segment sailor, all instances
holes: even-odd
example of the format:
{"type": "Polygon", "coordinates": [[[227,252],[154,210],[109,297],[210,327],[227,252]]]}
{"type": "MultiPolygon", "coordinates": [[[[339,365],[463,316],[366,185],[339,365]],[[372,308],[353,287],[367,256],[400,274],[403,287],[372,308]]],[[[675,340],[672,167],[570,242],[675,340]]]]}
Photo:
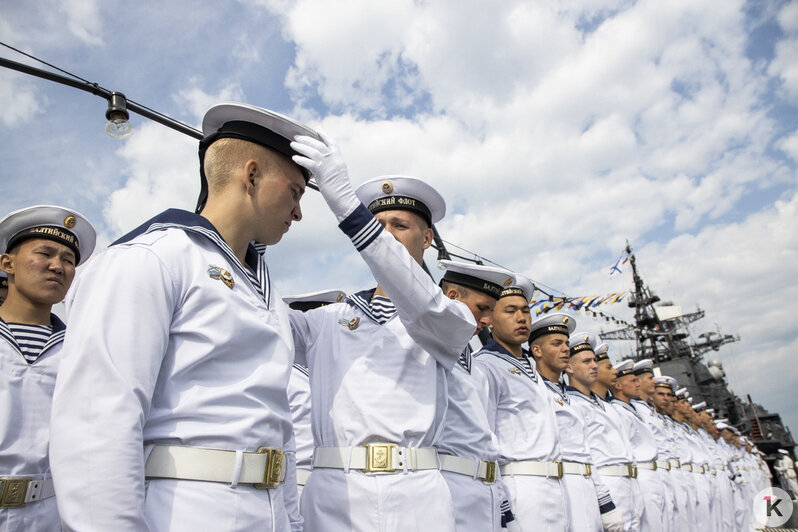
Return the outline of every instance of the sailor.
{"type": "Polygon", "coordinates": [[[475,356],[475,365],[483,371],[489,385],[488,418],[499,443],[499,458],[503,487],[518,526],[523,530],[558,531],[570,530],[568,502],[562,484],[562,457],[554,411],[550,404],[550,392],[535,368],[529,352],[522,347],[529,337],[531,320],[529,306],[532,287],[530,282],[526,287],[513,287],[496,304],[491,319],[492,337],[475,356]]]}
{"type": "Polygon", "coordinates": [[[551,393],[551,404],[555,412],[559,439],[562,451],[563,474],[562,483],[569,502],[569,521],[574,531],[623,531],[623,517],[612,501],[609,489],[593,471],[590,453],[585,437],[585,423],[577,409],[572,403],[561,379],[570,359],[569,336],[576,328],[576,320],[566,313],[550,313],[532,323],[529,339],[530,352],[534,356],[537,370],[551,393]]]}
{"type": "Polygon", "coordinates": [[[0,270],[0,307],[7,297],[8,291],[8,278],[6,273],[0,270]]]}
{"type": "Polygon", "coordinates": [[[0,266],[4,274],[3,281],[8,281],[8,297],[0,308],[0,387],[2,393],[0,423],[0,530],[57,531],[61,529],[48,457],[49,425],[52,396],[60,361],[65,329],[64,323],[51,312],[53,305],[62,301],[74,278],[77,265],[86,261],[94,250],[96,236],[92,225],[79,213],[60,206],[38,205],[10,213],[0,221],[0,266]]]}
{"type": "MultiPolygon", "coordinates": [[[[311,463],[314,446],[311,428],[311,400],[308,367],[294,361],[287,391],[293,426],[293,433],[295,448],[297,495],[301,500],[302,491],[311,473],[311,463]]],[[[283,300],[291,309],[303,312],[309,310],[334,303],[341,302],[347,295],[342,291],[333,289],[312,292],[304,294],[285,296],[283,300]]]]}
{"type": "Polygon", "coordinates": [[[323,194],[340,223],[339,227],[350,237],[378,283],[376,287],[350,295],[345,301],[291,316],[298,363],[308,362],[312,399],[312,428],[314,440],[313,473],[304,488],[301,504],[306,531],[395,531],[420,530],[434,523],[436,530],[454,531],[452,498],[440,470],[435,446],[439,440],[447,405],[447,378],[478,326],[468,306],[447,297],[422,268],[423,252],[433,241],[432,224],[442,219],[446,203],[434,188],[417,178],[404,176],[381,176],[361,184],[353,194],[343,161],[321,143],[306,139],[301,148],[309,158],[304,162],[314,174],[336,175],[337,191],[323,194]]]}
{"type": "MultiPolygon", "coordinates": [[[[471,346],[467,346],[447,380],[448,404],[442,437],[437,447],[443,475],[449,487],[453,500],[457,532],[498,532],[501,527],[501,509],[502,495],[498,480],[497,464],[499,449],[487,416],[488,391],[487,382],[478,365],[472,364],[471,346]]],[[[513,274],[503,269],[442,260],[438,265],[446,269],[440,284],[447,297],[461,301],[469,307],[477,323],[477,333],[489,325],[492,312],[498,299],[522,290],[516,287],[513,274]]]]}
{"type": "Polygon", "coordinates": [[[597,354],[596,336],[588,332],[577,332],[569,338],[571,356],[566,370],[570,384],[568,391],[571,401],[578,409],[585,423],[585,433],[595,472],[599,475],[602,482],[608,486],[613,502],[623,515],[624,531],[641,531],[641,520],[644,507],[634,478],[636,474],[633,452],[618,423],[618,415],[602,397],[607,397],[608,387],[616,377],[604,345],[597,354]]]}
{"type": "MultiPolygon", "coordinates": [[[[286,392],[294,353],[287,308],[272,284],[265,260],[253,244],[275,245],[301,216],[300,202],[308,176],[290,157],[297,153],[288,145],[297,134],[315,134],[305,126],[270,111],[238,102],[214,105],[204,116],[200,151],[202,190],[197,214],[174,209],[167,210],[115,242],[87,266],[66,301],[70,327],[64,343],[64,357],[53,401],[51,460],[64,528],[82,530],[288,530],[292,523],[298,528],[298,508],[287,508],[283,490],[296,489],[283,453],[292,438],[291,419],[286,392]]],[[[318,174],[318,186],[325,189],[327,174],[318,174]]]]}
{"type": "Polygon", "coordinates": [[[616,378],[611,388],[612,395],[609,401],[610,405],[618,411],[620,424],[630,443],[634,456],[637,472],[636,479],[645,508],[643,515],[642,529],[649,531],[663,531],[666,519],[666,501],[667,493],[664,485],[657,471],[657,463],[659,458],[657,441],[653,432],[641,415],[632,404],[632,399],[639,399],[641,386],[635,371],[635,362],[629,358],[615,365],[616,378]]]}
{"type": "Polygon", "coordinates": [[[796,473],[794,463],[790,454],[786,449],[778,449],[779,457],[774,467],[779,474],[781,484],[783,489],[789,493],[794,501],[798,496],[798,481],[796,481],[796,473]]]}
{"type": "Polygon", "coordinates": [[[630,402],[654,436],[657,448],[656,474],[664,492],[664,504],[662,524],[663,529],[667,531],[677,530],[676,526],[678,515],[677,496],[673,482],[673,477],[670,473],[671,463],[676,457],[673,453],[670,443],[670,436],[666,419],[654,408],[653,403],[658,387],[664,388],[665,394],[671,389],[670,378],[661,376],[653,377],[653,362],[649,359],[644,359],[635,363],[633,370],[639,384],[639,398],[633,398],[630,402]]]}

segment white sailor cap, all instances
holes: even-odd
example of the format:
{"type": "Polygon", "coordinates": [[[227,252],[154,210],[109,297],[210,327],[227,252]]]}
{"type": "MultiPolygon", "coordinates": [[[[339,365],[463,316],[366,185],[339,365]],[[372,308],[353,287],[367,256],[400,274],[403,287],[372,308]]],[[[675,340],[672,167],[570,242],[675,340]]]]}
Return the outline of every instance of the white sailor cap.
{"type": "Polygon", "coordinates": [[[528,340],[530,343],[537,338],[550,334],[563,334],[568,337],[576,329],[576,322],[574,318],[565,313],[549,313],[533,322],[530,327],[530,335],[528,340]]]}
{"type": "Polygon", "coordinates": [[[609,355],[608,353],[609,349],[609,345],[606,343],[600,343],[594,350],[597,362],[605,359],[609,359],[609,355]]]}
{"type": "Polygon", "coordinates": [[[476,290],[484,293],[498,300],[505,288],[512,286],[515,281],[515,276],[505,269],[448,260],[440,260],[438,266],[446,270],[440,282],[448,282],[476,290]]]}
{"type": "Polygon", "coordinates": [[[653,379],[655,387],[664,387],[669,388],[674,392],[678,387],[678,383],[676,379],[672,377],[668,376],[658,376],[653,379]]]}
{"type": "Polygon", "coordinates": [[[626,359],[621,361],[614,366],[615,371],[616,370],[618,378],[634,374],[634,361],[630,359],[626,359]]]}
{"type": "Polygon", "coordinates": [[[597,338],[595,334],[588,332],[579,332],[571,335],[569,339],[570,356],[574,356],[574,355],[584,351],[591,351],[595,353],[596,349],[597,338]]]}
{"type": "Polygon", "coordinates": [[[688,402],[692,405],[694,398],[691,396],[690,395],[688,391],[685,395],[688,402]]]}
{"type": "Polygon", "coordinates": [[[96,241],[96,233],[93,227],[84,216],[77,212],[60,206],[50,205],[36,205],[12,212],[0,220],[0,253],[6,253],[19,243],[27,239],[36,238],[48,239],[64,245],[71,249],[76,255],[76,265],[86,261],[93,252],[96,241]]]}
{"type": "Polygon", "coordinates": [[[634,364],[633,371],[635,375],[640,375],[647,372],[653,374],[653,363],[651,359],[644,359],[639,361],[634,364]]]}
{"type": "MultiPolygon", "coordinates": [[[[199,145],[199,151],[201,182],[201,190],[196,212],[200,212],[207,201],[207,181],[204,170],[204,155],[210,145],[221,138],[234,138],[244,140],[270,148],[289,158],[298,154],[289,146],[297,135],[306,135],[322,141],[317,132],[307,126],[278,113],[248,104],[236,102],[225,102],[214,105],[205,113],[202,125],[203,138],[199,145]]],[[[299,166],[307,182],[309,178],[308,171],[299,166]]]]}
{"type": "Polygon", "coordinates": [[[501,292],[500,299],[505,297],[520,296],[524,298],[528,305],[532,298],[535,290],[535,287],[531,280],[520,274],[515,274],[515,281],[508,287],[507,287],[501,292]]]}
{"type": "Polygon", "coordinates": [[[293,309],[303,311],[342,301],[347,295],[341,290],[334,289],[332,290],[325,290],[302,294],[283,297],[283,301],[293,309]]]}
{"type": "Polygon", "coordinates": [[[714,416],[715,412],[715,410],[711,408],[707,408],[706,411],[710,416],[714,416]]]}
{"type": "Polygon", "coordinates": [[[444,217],[446,210],[445,202],[441,195],[430,185],[418,178],[398,175],[383,175],[371,179],[363,183],[356,188],[355,193],[360,200],[373,214],[388,210],[406,210],[421,216],[430,226],[438,222],[444,217]]]}
{"type": "Polygon", "coordinates": [[[778,449],[778,452],[785,455],[789,455],[790,454],[787,450],[783,449],[778,449]]]}
{"type": "Polygon", "coordinates": [[[715,422],[715,425],[718,430],[720,430],[729,429],[729,426],[724,422],[717,421],[719,422],[715,422]]]}
{"type": "Polygon", "coordinates": [[[736,435],[739,436],[741,435],[740,431],[735,427],[731,426],[728,426],[729,430],[736,435]]]}
{"type": "Polygon", "coordinates": [[[721,418],[723,419],[718,419],[714,422],[719,423],[728,423],[729,419],[727,418],[721,418]]]}
{"type": "Polygon", "coordinates": [[[688,392],[686,387],[682,387],[675,391],[676,398],[685,399],[687,398],[688,392]]]}
{"type": "Polygon", "coordinates": [[[705,409],[707,405],[706,401],[702,401],[700,402],[692,405],[693,410],[697,412],[705,409]]]}

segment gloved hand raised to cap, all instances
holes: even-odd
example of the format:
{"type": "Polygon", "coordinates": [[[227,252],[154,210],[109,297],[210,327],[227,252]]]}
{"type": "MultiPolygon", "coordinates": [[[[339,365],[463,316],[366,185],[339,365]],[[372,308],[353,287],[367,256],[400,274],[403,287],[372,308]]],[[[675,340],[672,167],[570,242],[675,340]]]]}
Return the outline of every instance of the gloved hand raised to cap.
{"type": "Polygon", "coordinates": [[[333,213],[340,222],[355,210],[360,203],[352,188],[345,162],[335,144],[332,140],[322,132],[318,132],[322,141],[303,135],[297,135],[291,144],[291,148],[301,155],[292,155],[292,160],[297,164],[308,170],[315,180],[320,192],[333,213]]]}

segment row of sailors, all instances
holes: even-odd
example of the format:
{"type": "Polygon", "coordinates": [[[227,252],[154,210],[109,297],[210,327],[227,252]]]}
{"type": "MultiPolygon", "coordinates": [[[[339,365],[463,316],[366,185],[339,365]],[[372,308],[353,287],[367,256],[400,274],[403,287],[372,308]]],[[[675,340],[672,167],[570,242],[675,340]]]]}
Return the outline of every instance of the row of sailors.
{"type": "Polygon", "coordinates": [[[591,333],[577,333],[573,317],[554,313],[532,324],[528,304],[533,288],[529,280],[502,269],[442,261],[445,272],[438,286],[422,268],[423,254],[446,210],[443,198],[428,183],[406,176],[380,176],[352,189],[345,164],[331,140],[286,117],[245,104],[219,104],[205,114],[200,151],[201,196],[196,213],[169,209],[122,237],[88,264],[72,284],[76,266],[92,255],[95,231],[83,216],[63,207],[41,206],[15,211],[0,221],[0,266],[8,275],[8,298],[0,308],[0,383],[4,394],[0,454],[0,528],[11,530],[253,530],[363,531],[634,530],[680,530],[703,526],[745,526],[746,493],[764,483],[762,464],[732,437],[727,445],[671,397],[677,385],[671,380],[630,392],[628,380],[647,382],[650,368],[614,369],[591,333]],[[274,246],[302,215],[298,204],[310,176],[378,285],[305,312],[287,307],[268,276],[265,245],[274,246]],[[482,327],[491,327],[493,339],[473,354],[468,344],[482,327]],[[49,310],[64,296],[69,328],[49,310]]]}
{"type": "MultiPolygon", "coordinates": [[[[757,491],[770,485],[769,472],[760,452],[724,419],[714,420],[714,411],[703,402],[692,405],[693,397],[670,376],[657,376],[652,360],[624,360],[614,366],[610,362],[607,343],[599,345],[593,333],[573,333],[576,321],[569,314],[552,313],[524,327],[529,314],[514,297],[529,299],[532,283],[517,274],[515,286],[502,291],[491,324],[492,340],[473,356],[466,350],[449,383],[449,406],[441,442],[436,446],[442,470],[454,498],[457,530],[496,530],[496,515],[503,529],[679,531],[707,526],[709,530],[753,530],[749,505],[757,491]],[[501,477],[499,491],[467,481],[467,477],[491,485],[501,477]],[[503,496],[503,511],[494,505],[503,496]],[[503,320],[502,313],[520,314],[503,320]],[[488,386],[477,393],[480,381],[488,386]]],[[[307,368],[295,363],[288,389],[296,441],[297,475],[300,495],[313,470],[326,467],[315,453],[310,418],[311,396],[307,368]]],[[[343,300],[342,291],[332,290],[284,298],[293,308],[307,310],[343,300]]],[[[440,261],[459,282],[473,288],[492,273],[481,267],[440,261]]]]}

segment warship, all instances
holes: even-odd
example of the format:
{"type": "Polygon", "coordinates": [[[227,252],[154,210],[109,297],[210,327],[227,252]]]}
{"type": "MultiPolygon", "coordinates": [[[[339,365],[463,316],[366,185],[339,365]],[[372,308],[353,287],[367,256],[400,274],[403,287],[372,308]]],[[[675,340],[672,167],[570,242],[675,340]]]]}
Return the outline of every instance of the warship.
{"type": "Polygon", "coordinates": [[[636,342],[634,360],[651,359],[663,374],[674,377],[680,385],[686,387],[697,403],[706,400],[708,407],[715,409],[718,418],[725,418],[752,441],[766,456],[766,460],[771,468],[778,456],[777,449],[787,449],[792,455],[795,442],[788,427],[783,423],[779,414],[770,412],[752,400],[750,395],[740,396],[730,390],[722,363],[715,358],[708,358],[713,352],[717,352],[722,346],[740,340],[739,336],[712,331],[698,335],[698,340],[693,340],[687,326],[705,317],[704,309],[683,314],[680,307],[670,302],[663,302],[644,282],[637,269],[636,258],[627,241],[626,252],[631,267],[634,286],[627,303],[634,311],[634,321],[630,326],[599,333],[602,340],[628,340],[636,342]]]}

